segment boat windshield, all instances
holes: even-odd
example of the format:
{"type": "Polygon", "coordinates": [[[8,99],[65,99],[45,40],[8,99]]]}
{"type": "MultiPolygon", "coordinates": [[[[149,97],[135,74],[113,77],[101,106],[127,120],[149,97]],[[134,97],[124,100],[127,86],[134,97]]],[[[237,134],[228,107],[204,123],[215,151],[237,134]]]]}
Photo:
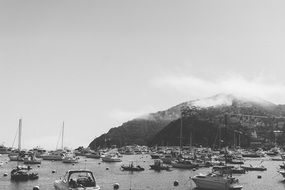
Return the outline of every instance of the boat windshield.
{"type": "Polygon", "coordinates": [[[71,173],[69,177],[69,187],[73,188],[82,187],[94,187],[96,185],[95,182],[93,175],[89,172],[77,172],[75,173],[71,173]]]}

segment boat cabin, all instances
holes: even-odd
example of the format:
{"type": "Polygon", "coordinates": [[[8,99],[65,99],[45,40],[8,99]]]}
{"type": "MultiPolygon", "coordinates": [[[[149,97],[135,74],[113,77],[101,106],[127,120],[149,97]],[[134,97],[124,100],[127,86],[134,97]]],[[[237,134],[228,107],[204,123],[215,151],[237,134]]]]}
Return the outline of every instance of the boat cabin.
{"type": "Polygon", "coordinates": [[[68,183],[68,187],[73,188],[84,187],[82,188],[91,187],[96,187],[96,184],[95,179],[91,171],[85,170],[76,170],[72,171],[68,171],[65,175],[63,180],[67,185],[68,183]]]}

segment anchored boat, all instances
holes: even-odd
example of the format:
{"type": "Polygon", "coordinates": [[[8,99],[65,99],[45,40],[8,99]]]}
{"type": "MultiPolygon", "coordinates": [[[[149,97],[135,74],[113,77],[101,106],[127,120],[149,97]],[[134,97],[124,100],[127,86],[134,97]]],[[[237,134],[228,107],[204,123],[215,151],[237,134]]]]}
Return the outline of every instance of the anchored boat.
{"type": "Polygon", "coordinates": [[[238,190],[242,189],[242,186],[238,184],[238,179],[236,179],[228,175],[224,175],[223,173],[217,173],[212,172],[207,175],[201,174],[195,176],[191,178],[194,182],[198,188],[204,189],[215,190],[238,190]]]}
{"type": "Polygon", "coordinates": [[[125,171],[143,171],[146,170],[142,167],[138,165],[135,166],[132,161],[128,166],[124,165],[121,166],[122,170],[125,171]]]}
{"type": "Polygon", "coordinates": [[[100,188],[97,184],[92,172],[88,170],[69,170],[62,179],[58,180],[57,179],[54,183],[55,190],[96,190],[100,190],[100,188]]]}

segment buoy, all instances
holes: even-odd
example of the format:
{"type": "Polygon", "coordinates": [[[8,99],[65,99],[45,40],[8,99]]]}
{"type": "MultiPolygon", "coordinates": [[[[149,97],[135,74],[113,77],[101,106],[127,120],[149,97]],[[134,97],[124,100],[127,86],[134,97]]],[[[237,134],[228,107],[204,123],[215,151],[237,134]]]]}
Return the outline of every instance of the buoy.
{"type": "Polygon", "coordinates": [[[108,166],[106,169],[107,170],[109,170],[108,166]]]}
{"type": "Polygon", "coordinates": [[[36,166],[39,168],[40,168],[40,165],[36,166]]]}
{"type": "Polygon", "coordinates": [[[176,179],[174,182],[174,186],[178,186],[179,184],[179,183],[176,179]]]}
{"type": "Polygon", "coordinates": [[[193,170],[194,171],[196,171],[195,167],[193,170]]]}
{"type": "Polygon", "coordinates": [[[57,171],[53,170],[52,169],[52,173],[55,173],[57,171]]]}
{"type": "Polygon", "coordinates": [[[119,190],[119,184],[117,183],[116,182],[113,186],[113,188],[117,190],[118,188],[119,190]]]}
{"type": "Polygon", "coordinates": [[[100,165],[102,163],[99,162],[98,164],[100,165]]]}
{"type": "Polygon", "coordinates": [[[7,172],[6,174],[5,172],[3,176],[5,177],[8,176],[7,172]]]}
{"type": "Polygon", "coordinates": [[[73,163],[72,165],[74,166],[76,164],[73,163]]]}
{"type": "Polygon", "coordinates": [[[263,177],[260,175],[258,175],[257,178],[260,179],[263,177]]]}
{"type": "Polygon", "coordinates": [[[40,189],[39,186],[35,186],[34,185],[33,190],[39,190],[40,189]]]}

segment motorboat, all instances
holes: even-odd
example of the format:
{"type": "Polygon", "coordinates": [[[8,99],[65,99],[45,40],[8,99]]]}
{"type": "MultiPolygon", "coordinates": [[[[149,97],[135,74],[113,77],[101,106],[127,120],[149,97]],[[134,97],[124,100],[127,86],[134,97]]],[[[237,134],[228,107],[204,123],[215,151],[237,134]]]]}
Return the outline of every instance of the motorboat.
{"type": "Polygon", "coordinates": [[[163,170],[170,170],[170,167],[166,165],[163,164],[162,160],[158,159],[156,159],[155,161],[154,159],[154,164],[149,166],[152,168],[150,169],[158,171],[163,170]]]}
{"type": "Polygon", "coordinates": [[[100,188],[97,184],[92,172],[89,170],[69,170],[62,179],[58,180],[57,179],[54,183],[55,190],[96,190],[100,190],[100,188]]]}
{"type": "Polygon", "coordinates": [[[189,160],[181,159],[183,160],[177,160],[171,163],[171,164],[173,168],[188,169],[198,168],[199,166],[199,164],[194,163],[189,160]]]}
{"type": "Polygon", "coordinates": [[[36,148],[31,149],[29,152],[36,155],[34,156],[37,158],[41,158],[43,154],[44,155],[46,152],[46,150],[42,148],[38,147],[34,147],[36,148]]]}
{"type": "Polygon", "coordinates": [[[65,155],[62,160],[63,163],[78,163],[78,160],[79,158],[72,154],[67,154],[69,155],[65,155]]]}
{"type": "Polygon", "coordinates": [[[159,158],[164,162],[162,163],[168,164],[172,164],[170,163],[176,159],[176,158],[171,155],[171,154],[167,154],[159,158]]]}
{"type": "Polygon", "coordinates": [[[62,161],[62,160],[64,156],[64,151],[60,150],[55,150],[57,151],[51,151],[45,154],[44,154],[41,156],[43,160],[49,160],[58,161],[62,161]]]}
{"type": "Polygon", "coordinates": [[[235,168],[231,168],[231,170],[230,170],[232,174],[245,174],[246,172],[247,171],[243,168],[239,167],[233,167],[235,168]]]}
{"type": "Polygon", "coordinates": [[[258,151],[254,152],[255,151],[246,151],[248,152],[243,152],[242,155],[242,157],[256,158],[263,157],[266,155],[262,152],[258,151]]]}
{"type": "Polygon", "coordinates": [[[212,173],[206,174],[208,175],[202,174],[196,175],[193,177],[190,178],[194,181],[194,182],[198,188],[204,189],[217,190],[238,190],[242,189],[242,186],[238,184],[238,179],[232,177],[228,175],[224,175],[223,173],[210,172],[212,173]]]}
{"type": "Polygon", "coordinates": [[[243,160],[235,159],[231,159],[227,161],[227,163],[232,164],[244,164],[244,161],[243,160]]]}
{"type": "Polygon", "coordinates": [[[102,161],[105,162],[121,162],[122,161],[118,156],[114,155],[104,155],[106,156],[102,157],[102,161]]]}
{"type": "Polygon", "coordinates": [[[151,159],[159,159],[161,155],[157,153],[152,153],[151,155],[150,153],[151,159]]]}
{"type": "Polygon", "coordinates": [[[101,158],[101,156],[99,152],[92,152],[84,155],[88,158],[92,158],[97,159],[101,158]]]}
{"type": "Polygon", "coordinates": [[[126,166],[127,165],[122,165],[121,168],[123,171],[143,171],[146,170],[142,167],[138,165],[136,167],[133,163],[132,161],[130,164],[126,166]]]}
{"type": "Polygon", "coordinates": [[[0,145],[0,154],[9,154],[11,150],[10,148],[3,146],[5,145],[0,145]]]}
{"type": "Polygon", "coordinates": [[[23,158],[24,165],[25,164],[41,164],[41,160],[36,158],[35,154],[33,155],[29,155],[23,158]]]}
{"type": "Polygon", "coordinates": [[[24,160],[23,156],[22,156],[18,154],[16,155],[8,155],[8,156],[11,162],[12,161],[23,161],[24,160]]]}
{"type": "Polygon", "coordinates": [[[11,180],[16,181],[21,181],[34,180],[39,178],[38,173],[30,172],[31,168],[30,167],[22,166],[18,166],[12,170],[11,173],[11,180]]]}
{"type": "Polygon", "coordinates": [[[247,166],[241,166],[241,168],[243,168],[247,171],[264,171],[268,169],[263,166],[264,165],[258,166],[254,166],[251,165],[247,166]]]}

